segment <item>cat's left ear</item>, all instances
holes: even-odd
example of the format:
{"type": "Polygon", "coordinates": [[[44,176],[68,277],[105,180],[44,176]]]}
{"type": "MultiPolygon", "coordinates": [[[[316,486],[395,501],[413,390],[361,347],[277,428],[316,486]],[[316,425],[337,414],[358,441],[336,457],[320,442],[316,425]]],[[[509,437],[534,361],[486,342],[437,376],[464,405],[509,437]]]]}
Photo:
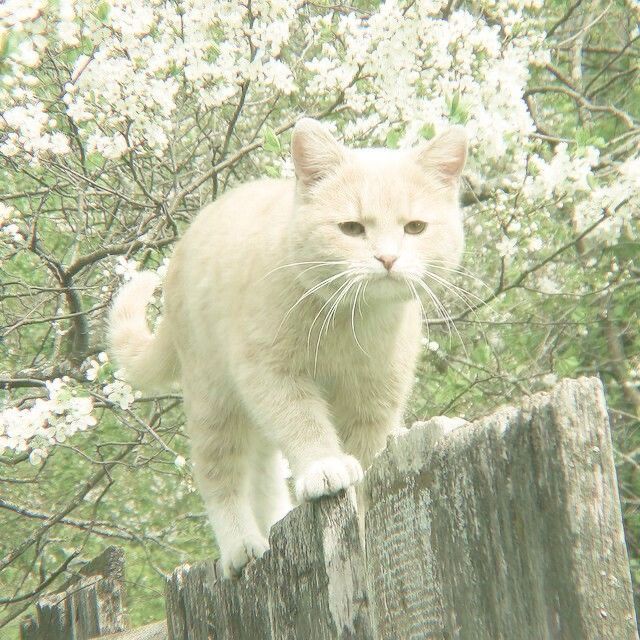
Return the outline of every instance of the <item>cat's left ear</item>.
{"type": "Polygon", "coordinates": [[[417,148],[414,152],[416,161],[429,173],[436,173],[448,183],[457,184],[465,165],[467,155],[468,137],[464,128],[460,126],[452,126],[425,145],[417,148]]]}
{"type": "Polygon", "coordinates": [[[311,118],[302,118],[296,122],[292,137],[292,157],[297,178],[306,186],[310,186],[332,172],[343,160],[345,156],[345,150],[319,121],[311,118]]]}

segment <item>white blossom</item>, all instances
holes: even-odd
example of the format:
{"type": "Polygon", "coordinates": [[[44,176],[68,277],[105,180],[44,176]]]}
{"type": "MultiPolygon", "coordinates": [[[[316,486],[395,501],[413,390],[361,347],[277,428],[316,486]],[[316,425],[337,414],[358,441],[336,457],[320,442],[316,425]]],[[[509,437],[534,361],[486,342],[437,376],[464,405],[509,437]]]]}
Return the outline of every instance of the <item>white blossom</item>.
{"type": "Polygon", "coordinates": [[[125,282],[130,280],[133,276],[138,271],[139,265],[137,261],[128,259],[122,256],[120,256],[117,260],[114,270],[125,282]]]}
{"type": "Polygon", "coordinates": [[[7,407],[0,411],[0,450],[9,449],[17,452],[31,450],[30,459],[33,464],[38,464],[47,454],[49,448],[55,444],[61,442],[78,431],[83,431],[97,423],[96,418],[92,415],[93,401],[91,397],[76,395],[76,391],[69,379],[56,379],[44,381],[49,398],[38,398],[28,408],[7,407]]]}
{"type": "Polygon", "coordinates": [[[100,364],[95,360],[91,360],[90,365],[85,374],[86,379],[89,381],[93,381],[97,379],[100,367],[100,364]]]}
{"type": "Polygon", "coordinates": [[[111,383],[104,386],[103,391],[109,401],[117,405],[123,410],[127,410],[134,401],[135,397],[132,387],[121,378],[126,374],[123,370],[119,370],[115,375],[116,379],[111,383]]]}
{"type": "Polygon", "coordinates": [[[517,238],[511,238],[507,236],[503,236],[500,241],[496,245],[496,250],[499,256],[506,258],[510,258],[517,253],[517,245],[518,243],[517,238]]]}

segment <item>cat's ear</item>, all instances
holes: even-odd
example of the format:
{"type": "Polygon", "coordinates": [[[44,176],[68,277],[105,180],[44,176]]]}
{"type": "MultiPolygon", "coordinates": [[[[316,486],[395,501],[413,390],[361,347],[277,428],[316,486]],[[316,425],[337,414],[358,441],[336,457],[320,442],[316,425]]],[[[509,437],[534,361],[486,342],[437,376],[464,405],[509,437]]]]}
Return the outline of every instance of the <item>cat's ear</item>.
{"type": "Polygon", "coordinates": [[[304,186],[309,186],[318,181],[330,173],[344,160],[345,150],[319,121],[311,118],[302,118],[296,122],[292,137],[292,157],[297,178],[304,186]]]}
{"type": "Polygon", "coordinates": [[[460,126],[452,126],[425,145],[417,148],[414,152],[416,161],[429,173],[436,173],[448,183],[457,184],[465,165],[467,154],[468,139],[465,129],[460,126]]]}

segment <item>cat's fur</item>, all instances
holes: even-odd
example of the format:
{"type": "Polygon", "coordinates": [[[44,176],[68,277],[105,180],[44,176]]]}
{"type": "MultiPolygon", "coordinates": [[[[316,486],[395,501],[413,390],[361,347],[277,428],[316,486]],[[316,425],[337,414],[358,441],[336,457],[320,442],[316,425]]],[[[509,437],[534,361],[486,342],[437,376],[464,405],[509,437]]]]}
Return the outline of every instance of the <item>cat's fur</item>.
{"type": "Polygon", "coordinates": [[[145,320],[145,308],[158,282],[150,272],[137,275],[118,295],[110,316],[110,339],[115,359],[124,366],[134,384],[142,388],[158,388],[174,379],[181,381],[196,478],[216,536],[226,574],[235,575],[249,560],[265,552],[269,528],[291,508],[280,452],[288,459],[299,501],[332,494],[358,481],[374,456],[384,447],[387,435],[399,425],[412,384],[421,335],[421,309],[407,281],[415,282],[440,264],[452,269],[460,259],[464,239],[458,201],[458,181],[466,158],[466,136],[457,126],[416,150],[345,149],[319,123],[306,117],[296,124],[291,145],[297,180],[258,180],[229,191],[200,213],[175,249],[164,285],[164,318],[152,336],[145,320]],[[338,224],[357,220],[365,226],[365,236],[346,235],[338,224]],[[405,234],[404,225],[415,220],[428,222],[425,232],[417,235],[405,234]],[[324,319],[343,293],[331,321],[324,319]],[[389,272],[382,263],[396,258],[389,272]],[[308,292],[334,274],[334,279],[308,292]]]}

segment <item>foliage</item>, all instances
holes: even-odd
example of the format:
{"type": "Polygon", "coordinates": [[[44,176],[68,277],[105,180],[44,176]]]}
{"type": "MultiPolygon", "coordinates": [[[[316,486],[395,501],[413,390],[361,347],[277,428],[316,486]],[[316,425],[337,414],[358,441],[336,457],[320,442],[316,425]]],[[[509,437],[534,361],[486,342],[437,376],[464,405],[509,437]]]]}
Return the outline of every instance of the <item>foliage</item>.
{"type": "Polygon", "coordinates": [[[634,572],[640,572],[638,434],[640,366],[638,238],[640,109],[638,4],[630,0],[540,3],[517,0],[315,2],[200,0],[9,0],[0,6],[0,189],[1,353],[0,476],[4,488],[0,502],[0,632],[15,633],[15,620],[25,608],[111,540],[126,546],[135,623],[161,617],[161,575],[182,561],[206,556],[213,545],[189,473],[178,393],[146,398],[131,388],[105,355],[103,315],[116,288],[139,267],[164,272],[174,242],[202,205],[237,183],[262,175],[290,177],[289,131],[302,113],[323,119],[348,145],[406,147],[430,138],[450,123],[464,123],[472,142],[463,200],[469,236],[464,268],[440,284],[446,307],[432,306],[410,419],[442,414],[473,416],[548,386],[561,376],[600,375],[606,386],[618,456],[621,494],[634,572]]]}

